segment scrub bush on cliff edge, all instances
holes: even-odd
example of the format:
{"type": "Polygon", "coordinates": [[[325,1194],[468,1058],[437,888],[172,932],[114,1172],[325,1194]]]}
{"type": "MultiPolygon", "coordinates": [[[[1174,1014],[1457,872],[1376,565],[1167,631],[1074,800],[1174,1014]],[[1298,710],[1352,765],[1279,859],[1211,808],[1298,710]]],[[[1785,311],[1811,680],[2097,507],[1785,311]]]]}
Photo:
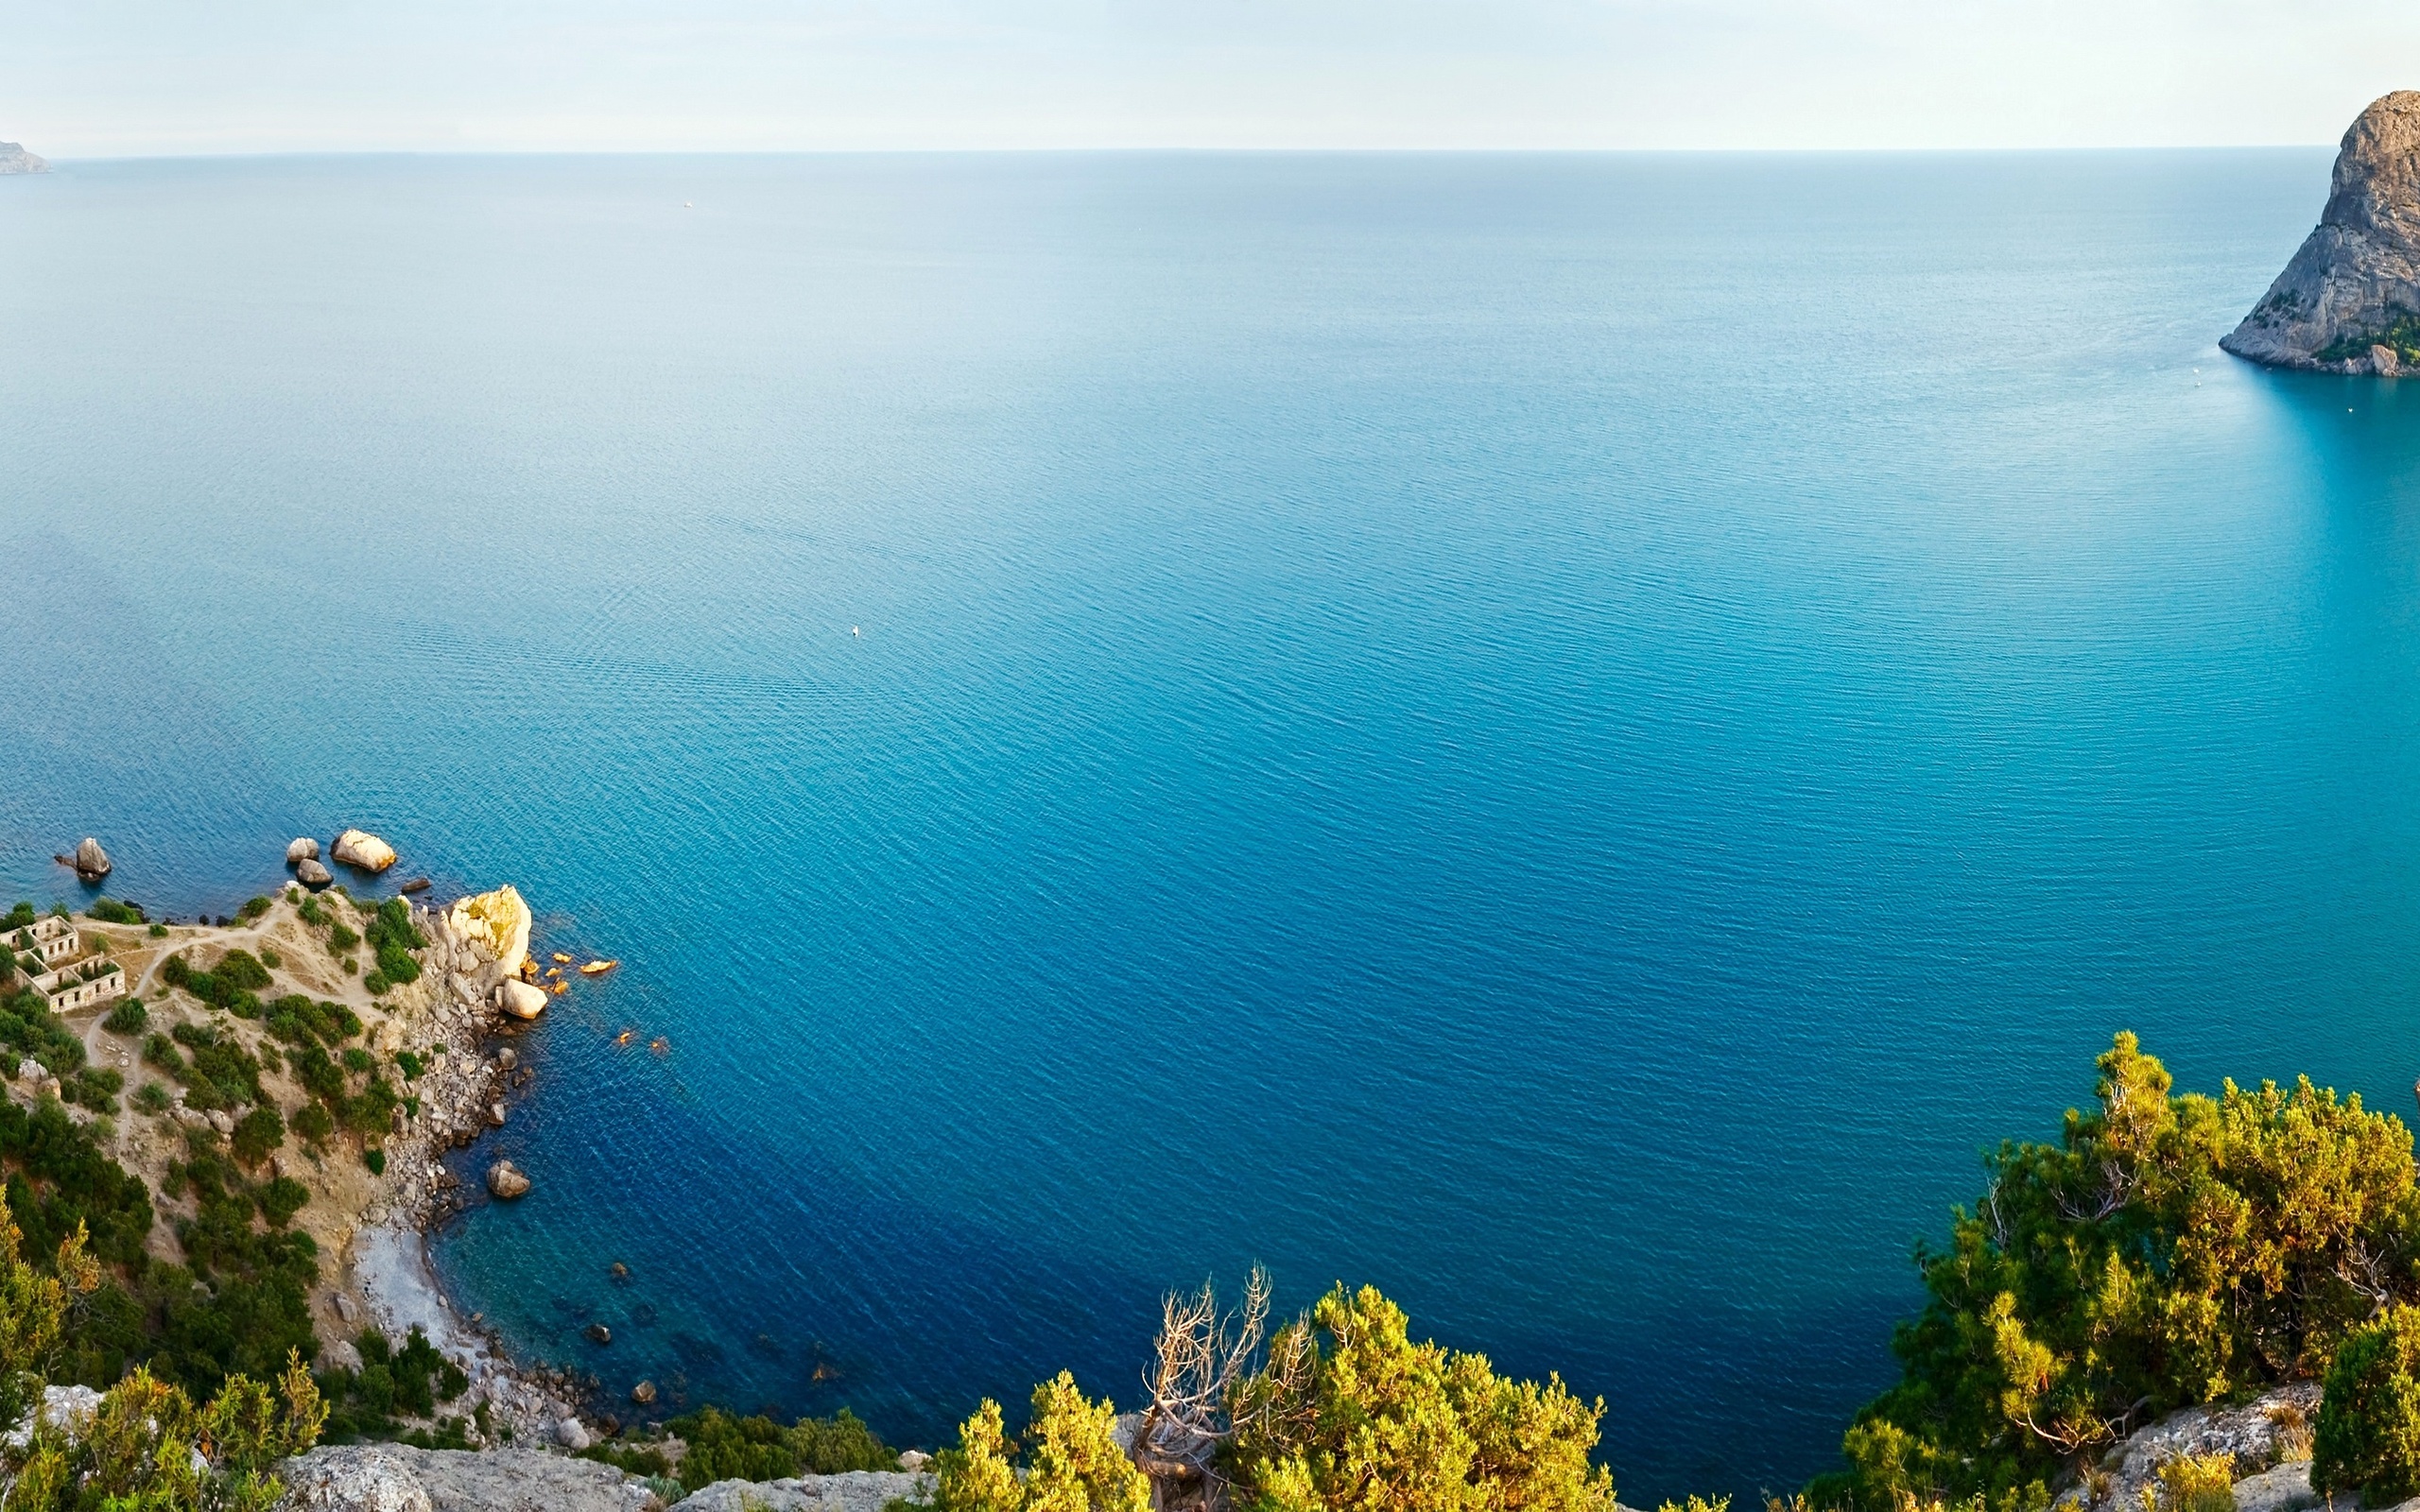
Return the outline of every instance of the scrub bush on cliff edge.
{"type": "Polygon", "coordinates": [[[2339,1350],[2327,1373],[2313,1444],[2311,1483],[2321,1492],[2358,1491],[2366,1504],[2384,1506],[2420,1494],[2420,1309],[2399,1304],[2350,1337],[2339,1350]]]}
{"type": "Polygon", "coordinates": [[[1849,1469],[1808,1487],[1816,1505],[1883,1509],[1905,1503],[1979,1497],[1992,1508],[2041,1507],[2060,1478],[2137,1427],[2178,1406],[2238,1398],[2278,1381],[2316,1374],[2382,1303],[2420,1292],[2420,1197],[2415,1197],[2411,1135],[2400,1122],[2301,1079],[2292,1088],[2225,1086],[2220,1096],[2171,1095],[2169,1073],[2124,1032],[2100,1058],[2097,1104],[2088,1113],[2069,1110],[2059,1144],[2005,1143],[1986,1159],[1988,1187],[1974,1211],[1955,1210],[1947,1247],[1919,1246],[1927,1307],[1893,1334],[1902,1381],[1861,1411],[1843,1439],[1849,1469]]]}

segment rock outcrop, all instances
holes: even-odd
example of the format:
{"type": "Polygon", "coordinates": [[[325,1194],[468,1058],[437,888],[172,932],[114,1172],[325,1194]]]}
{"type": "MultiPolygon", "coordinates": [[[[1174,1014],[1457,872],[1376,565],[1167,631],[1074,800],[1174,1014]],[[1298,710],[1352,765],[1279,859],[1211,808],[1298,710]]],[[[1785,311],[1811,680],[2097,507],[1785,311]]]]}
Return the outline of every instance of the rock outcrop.
{"type": "Polygon", "coordinates": [[[512,1200],[526,1194],[532,1187],[529,1178],[510,1160],[498,1160],[486,1172],[486,1183],[492,1194],[500,1200],[512,1200]]]}
{"type": "Polygon", "coordinates": [[[43,173],[48,171],[48,164],[45,160],[29,152],[19,144],[0,141],[0,175],[43,173]]]}
{"type": "Polygon", "coordinates": [[[508,885],[458,902],[447,911],[446,923],[451,936],[474,947],[487,961],[493,963],[497,976],[516,975],[527,960],[532,920],[530,911],[515,888],[508,885]]]}
{"type": "Polygon", "coordinates": [[[336,861],[370,872],[382,872],[395,864],[397,856],[392,847],[376,835],[355,829],[347,829],[337,837],[332,853],[336,861]]]}
{"type": "Polygon", "coordinates": [[[2420,364],[2420,91],[2401,91],[2381,97],[2363,112],[2342,139],[2322,219],[2254,309],[2219,345],[2235,355],[2274,366],[2345,373],[2400,376],[2420,364]]]}
{"type": "Polygon", "coordinates": [[[73,865],[79,877],[87,881],[96,881],[107,876],[113,868],[109,856],[95,838],[88,836],[80,841],[74,853],[73,865]]]}
{"type": "Polygon", "coordinates": [[[279,1512],[650,1512],[661,1501],[644,1483],[606,1465],[531,1450],[425,1451],[397,1444],[320,1447],[284,1464],[278,1472],[288,1487],[279,1512]]]}
{"type": "Polygon", "coordinates": [[[828,1475],[807,1475],[764,1483],[727,1481],[713,1483],[683,1499],[680,1505],[697,1512],[879,1512],[890,1501],[931,1491],[930,1477],[892,1471],[854,1471],[828,1475]]]}
{"type": "Polygon", "coordinates": [[[2311,1425],[2316,1418],[2321,1386],[2308,1381],[2274,1388],[2244,1405],[2184,1408],[2142,1429],[2111,1452],[2102,1461],[2103,1484],[2073,1486],[2055,1502],[2053,1512],[2118,1512],[2141,1506],[2144,1489],[2155,1486],[2159,1467],[2179,1454],[2231,1456],[2238,1478],[2238,1509],[2259,1508],[2259,1512],[2290,1512],[2311,1502],[2308,1476],[2311,1425]]]}

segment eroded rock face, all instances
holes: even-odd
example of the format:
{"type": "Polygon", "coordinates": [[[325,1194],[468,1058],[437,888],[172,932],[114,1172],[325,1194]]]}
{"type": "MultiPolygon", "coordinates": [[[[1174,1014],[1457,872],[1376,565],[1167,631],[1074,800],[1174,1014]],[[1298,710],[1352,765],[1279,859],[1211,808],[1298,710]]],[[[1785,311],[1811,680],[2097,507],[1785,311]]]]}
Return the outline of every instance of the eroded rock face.
{"type": "Polygon", "coordinates": [[[29,152],[17,143],[0,142],[0,175],[43,173],[49,170],[45,160],[29,152]]]}
{"type": "Polygon", "coordinates": [[[602,1464],[531,1450],[424,1451],[398,1444],[320,1447],[281,1466],[278,1472],[289,1488],[279,1512],[648,1512],[662,1503],[644,1484],[602,1464]]]}
{"type": "Polygon", "coordinates": [[[458,901],[446,913],[448,928],[453,936],[468,943],[480,954],[495,964],[506,976],[518,972],[527,959],[531,922],[530,910],[515,889],[510,885],[458,901]]]}
{"type": "Polygon", "coordinates": [[[335,861],[371,872],[381,872],[394,865],[397,855],[391,847],[378,836],[356,829],[348,829],[337,836],[332,853],[335,861]]]}
{"type": "Polygon", "coordinates": [[[2274,366],[2350,373],[2401,374],[2420,361],[2420,92],[2402,91],[2380,97],[2361,113],[2342,140],[2321,221],[2255,308],[2220,345],[2230,353],[2274,366]]]}

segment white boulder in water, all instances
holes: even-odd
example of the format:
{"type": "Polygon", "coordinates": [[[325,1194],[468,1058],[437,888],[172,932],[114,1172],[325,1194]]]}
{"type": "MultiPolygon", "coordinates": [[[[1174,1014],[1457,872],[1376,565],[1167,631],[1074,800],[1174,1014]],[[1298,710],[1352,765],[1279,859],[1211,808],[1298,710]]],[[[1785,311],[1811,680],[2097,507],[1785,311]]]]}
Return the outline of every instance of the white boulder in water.
{"type": "Polygon", "coordinates": [[[548,995],[542,988],[515,979],[508,979],[498,983],[496,990],[496,1005],[503,1011],[524,1021],[536,1019],[544,1009],[548,995]]]}
{"type": "Polygon", "coordinates": [[[394,865],[397,855],[391,846],[376,835],[355,829],[348,829],[337,836],[333,850],[334,859],[340,863],[374,873],[383,871],[394,865]]]}
{"type": "Polygon", "coordinates": [[[105,850],[95,838],[88,836],[80,841],[75,851],[73,864],[79,876],[87,880],[96,880],[106,876],[112,870],[112,865],[105,850]]]}
{"type": "Polygon", "coordinates": [[[329,885],[334,880],[333,874],[319,859],[306,857],[295,864],[295,870],[298,881],[309,887],[318,888],[329,885]]]}
{"type": "Polygon", "coordinates": [[[300,837],[291,841],[285,850],[285,862],[290,867],[297,867],[303,861],[317,861],[321,854],[320,847],[315,838],[300,837]]]}

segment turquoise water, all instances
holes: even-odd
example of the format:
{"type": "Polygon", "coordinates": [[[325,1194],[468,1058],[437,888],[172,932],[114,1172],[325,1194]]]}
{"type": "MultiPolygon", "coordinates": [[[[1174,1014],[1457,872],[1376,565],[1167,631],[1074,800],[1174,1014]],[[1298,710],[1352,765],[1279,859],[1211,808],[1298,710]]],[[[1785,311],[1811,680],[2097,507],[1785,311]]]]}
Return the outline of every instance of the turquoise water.
{"type": "Polygon", "coordinates": [[[121,858],[119,890],[167,911],[225,910],[272,878],[287,836],[366,824],[446,886],[517,882],[556,944],[627,963],[548,1014],[533,1095],[493,1143],[531,1170],[532,1199],[473,1212],[440,1242],[448,1280],[529,1352],[750,1407],[855,1408],[909,1442],[1059,1366],[1130,1399],[1160,1291],[1267,1262],[1290,1306],[1340,1278],[1380,1283],[1440,1338],[1608,1398],[1605,1452],[1628,1500],[1789,1485],[1828,1463],[1847,1413],[1889,1377],[1887,1325],[1913,1304],[1908,1246],[1977,1186],[1979,1144],[2053,1129],[2112,1029],[2133,1025],[2192,1084],[2298,1071],[2408,1107],[2420,935],[2420,388],[2251,371],[2214,350],[2317,215],[2324,152],[1925,158],[1167,156],[95,163],[0,184],[0,895],[72,895],[47,856],[90,831],[121,858]]]}

